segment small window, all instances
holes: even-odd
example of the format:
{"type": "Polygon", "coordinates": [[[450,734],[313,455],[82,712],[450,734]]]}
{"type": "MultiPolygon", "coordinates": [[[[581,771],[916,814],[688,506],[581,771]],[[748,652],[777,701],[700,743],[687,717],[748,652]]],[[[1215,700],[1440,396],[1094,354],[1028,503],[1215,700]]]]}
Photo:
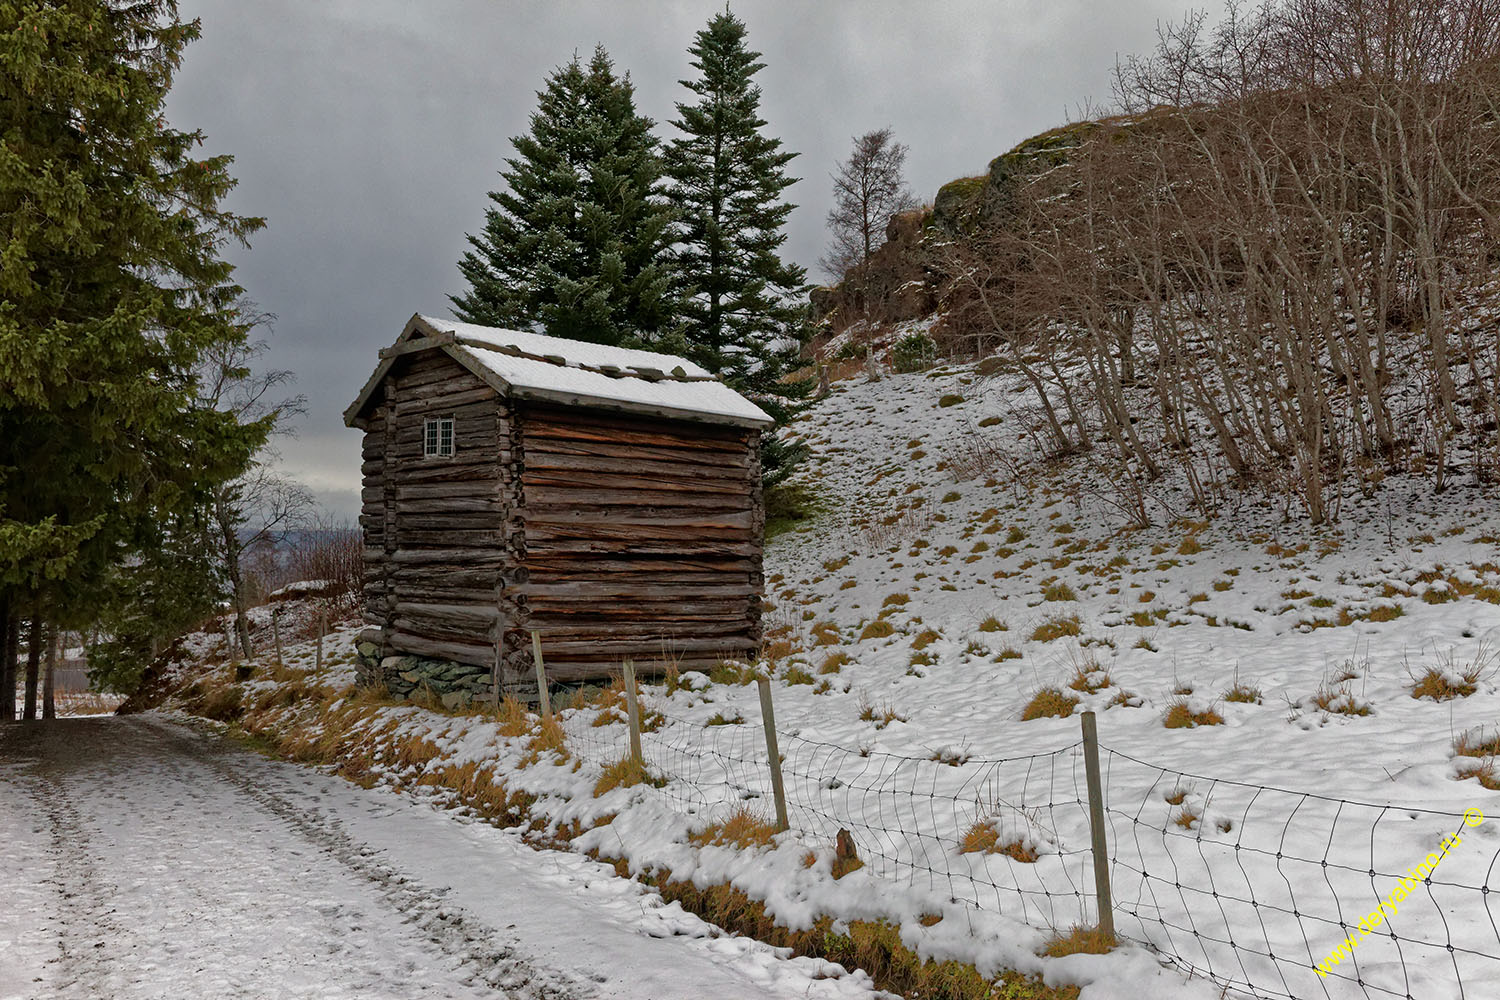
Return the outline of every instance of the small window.
{"type": "Polygon", "coordinates": [[[424,457],[451,457],[454,453],[454,418],[449,418],[427,419],[424,424],[424,457]]]}

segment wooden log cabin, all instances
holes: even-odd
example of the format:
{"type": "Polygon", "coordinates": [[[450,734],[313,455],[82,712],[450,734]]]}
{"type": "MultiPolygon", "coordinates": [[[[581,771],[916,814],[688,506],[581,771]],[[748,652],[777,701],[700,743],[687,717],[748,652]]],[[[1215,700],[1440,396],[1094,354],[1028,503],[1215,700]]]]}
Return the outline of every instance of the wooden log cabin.
{"type": "Polygon", "coordinates": [[[578,342],[414,315],[345,414],[345,422],[364,431],[361,523],[365,546],[364,632],[358,645],[367,676],[401,690],[420,681],[437,690],[468,683],[458,701],[494,691],[534,696],[531,631],[539,634],[550,681],[577,682],[604,678],[629,657],[647,671],[671,661],[686,670],[753,655],[761,639],[763,509],[757,444],[769,416],[701,368],[679,357],[578,342]]]}

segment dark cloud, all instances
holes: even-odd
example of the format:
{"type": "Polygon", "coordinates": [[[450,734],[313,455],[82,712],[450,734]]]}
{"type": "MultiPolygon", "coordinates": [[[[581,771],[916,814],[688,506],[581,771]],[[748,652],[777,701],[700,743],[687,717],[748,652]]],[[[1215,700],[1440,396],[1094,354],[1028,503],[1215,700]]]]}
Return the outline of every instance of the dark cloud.
{"type": "MultiPolygon", "coordinates": [[[[232,207],[269,220],[250,251],[235,251],[241,282],[261,307],[277,315],[270,361],[296,372],[310,405],[294,439],[281,443],[282,464],[340,514],[352,516],[357,508],[359,434],[343,428],[340,415],[411,312],[446,312],[446,294],[462,290],[455,266],[467,232],[477,229],[511,136],[525,131],[537,90],[552,67],[602,42],[636,84],[639,107],[667,134],[690,69],[686,50],[694,32],[722,5],[716,0],[671,3],[358,0],[183,0],[183,16],[202,18],[204,38],[190,48],[169,102],[174,124],[205,130],[207,151],[233,154],[240,183],[232,207]]],[[[812,268],[822,249],[830,173],[854,134],[889,124],[911,149],[908,173],[915,193],[928,199],[947,179],[983,171],[989,160],[1018,141],[1079,114],[1088,101],[1108,101],[1116,56],[1149,49],[1159,20],[1181,16],[1181,2],[1138,0],[1113,5],[1090,0],[763,2],[735,2],[768,66],[760,73],[765,118],[798,157],[787,256],[812,268]]]]}

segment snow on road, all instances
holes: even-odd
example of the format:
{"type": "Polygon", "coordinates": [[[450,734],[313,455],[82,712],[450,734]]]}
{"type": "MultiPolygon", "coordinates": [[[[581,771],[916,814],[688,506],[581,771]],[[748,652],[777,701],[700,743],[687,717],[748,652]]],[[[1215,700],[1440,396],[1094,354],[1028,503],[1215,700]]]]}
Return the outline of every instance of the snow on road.
{"type": "Polygon", "coordinates": [[[792,959],[762,943],[725,935],[587,857],[531,849],[512,834],[435,810],[404,795],[357,788],[314,771],[263,759],[221,739],[149,715],[0,727],[0,895],[0,999],[131,1000],[138,998],[533,998],[872,997],[868,979],[816,960],[792,959]]]}

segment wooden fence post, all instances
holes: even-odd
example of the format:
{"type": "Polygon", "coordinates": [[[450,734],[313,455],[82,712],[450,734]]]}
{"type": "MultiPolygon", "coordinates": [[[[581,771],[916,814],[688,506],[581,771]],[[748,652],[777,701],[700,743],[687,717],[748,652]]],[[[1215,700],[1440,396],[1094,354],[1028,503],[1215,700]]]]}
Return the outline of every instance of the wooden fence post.
{"type": "Polygon", "coordinates": [[[772,698],[769,680],[763,676],[757,679],[762,712],[778,830],[785,831],[789,826],[780,756],[776,734],[772,698]]]}
{"type": "Polygon", "coordinates": [[[323,661],[323,647],[324,635],[327,630],[327,612],[324,610],[320,612],[318,623],[318,632],[316,646],[316,650],[315,671],[321,672],[323,661]]]}
{"type": "Polygon", "coordinates": [[[273,635],[276,655],[276,663],[278,668],[283,667],[282,645],[279,627],[280,615],[279,609],[272,614],[273,635]]]}
{"type": "Polygon", "coordinates": [[[539,698],[539,708],[543,718],[551,718],[550,700],[544,666],[539,634],[536,630],[531,630],[531,636],[535,669],[539,698]]]}
{"type": "Polygon", "coordinates": [[[502,663],[502,649],[503,641],[502,634],[497,626],[494,642],[494,656],[492,668],[492,695],[493,703],[497,711],[501,703],[500,686],[502,663]]]}
{"type": "Polygon", "coordinates": [[[1096,716],[1093,711],[1084,711],[1081,716],[1091,832],[1093,861],[1097,900],[1098,928],[1112,939],[1115,935],[1112,900],[1109,878],[1109,858],[1107,850],[1103,796],[1098,754],[1096,716]]]}
{"type": "Polygon", "coordinates": [[[633,663],[630,659],[624,659],[623,666],[632,762],[639,767],[643,767],[640,718],[636,687],[636,681],[633,663]]]}

